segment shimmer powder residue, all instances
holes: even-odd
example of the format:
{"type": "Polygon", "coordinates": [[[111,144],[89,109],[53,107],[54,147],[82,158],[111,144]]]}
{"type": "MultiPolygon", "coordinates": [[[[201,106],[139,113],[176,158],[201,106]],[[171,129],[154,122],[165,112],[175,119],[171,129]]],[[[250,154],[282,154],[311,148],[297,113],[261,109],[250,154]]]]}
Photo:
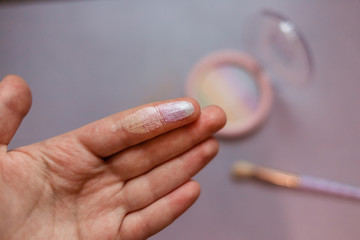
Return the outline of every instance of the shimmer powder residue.
{"type": "Polygon", "coordinates": [[[190,102],[184,101],[175,101],[177,102],[173,102],[162,104],[157,106],[162,116],[163,121],[168,122],[172,122],[180,120],[186,118],[186,117],[191,115],[194,111],[194,107],[193,106],[190,102]]]}
{"type": "Polygon", "coordinates": [[[153,130],[157,129],[167,122],[174,122],[185,118],[191,115],[195,111],[194,107],[191,102],[183,101],[176,101],[163,104],[153,107],[146,107],[142,109],[138,110],[132,114],[127,116],[114,126],[110,129],[115,133],[117,129],[121,128],[129,132],[134,133],[141,134],[153,131],[153,130]]]}
{"type": "Polygon", "coordinates": [[[133,133],[146,133],[154,130],[158,128],[162,125],[161,116],[155,107],[147,107],[142,109],[141,109],[126,117],[122,120],[122,127],[126,130],[133,133]]]}

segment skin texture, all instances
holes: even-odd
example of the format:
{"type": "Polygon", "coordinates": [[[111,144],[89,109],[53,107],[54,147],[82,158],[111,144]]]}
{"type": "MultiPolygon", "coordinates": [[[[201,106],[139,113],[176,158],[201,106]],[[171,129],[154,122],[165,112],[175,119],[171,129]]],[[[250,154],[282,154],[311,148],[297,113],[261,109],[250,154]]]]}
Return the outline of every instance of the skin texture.
{"type": "Polygon", "coordinates": [[[24,80],[17,76],[9,75],[0,82],[0,239],[123,239],[145,239],[167,226],[191,206],[198,197],[200,192],[199,184],[190,179],[215,156],[218,150],[217,141],[211,136],[225,124],[225,115],[220,108],[213,106],[201,110],[196,101],[185,98],[150,104],[118,113],[62,135],[37,143],[8,151],[7,146],[30,108],[31,104],[31,92],[24,80]],[[165,122],[153,131],[137,134],[120,129],[113,131],[112,127],[143,107],[152,107],[174,101],[190,101],[196,109],[190,116],[175,122],[165,122]]]}

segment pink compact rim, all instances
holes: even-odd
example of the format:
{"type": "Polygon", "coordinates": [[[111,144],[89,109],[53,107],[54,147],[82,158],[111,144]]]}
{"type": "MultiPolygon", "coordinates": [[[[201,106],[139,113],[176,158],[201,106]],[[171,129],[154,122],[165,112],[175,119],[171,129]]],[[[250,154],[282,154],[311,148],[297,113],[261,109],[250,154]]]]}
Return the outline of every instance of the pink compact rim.
{"type": "Polygon", "coordinates": [[[273,89],[270,80],[256,60],[249,55],[235,50],[227,50],[213,53],[205,57],[197,63],[189,75],[185,89],[187,97],[188,96],[196,99],[196,83],[201,75],[214,69],[218,66],[228,64],[236,65],[246,70],[252,77],[258,87],[259,95],[258,106],[254,112],[246,121],[242,121],[231,125],[226,124],[217,134],[218,136],[229,137],[239,137],[244,136],[252,132],[261,126],[266,119],[270,112],[273,100],[273,89]]]}

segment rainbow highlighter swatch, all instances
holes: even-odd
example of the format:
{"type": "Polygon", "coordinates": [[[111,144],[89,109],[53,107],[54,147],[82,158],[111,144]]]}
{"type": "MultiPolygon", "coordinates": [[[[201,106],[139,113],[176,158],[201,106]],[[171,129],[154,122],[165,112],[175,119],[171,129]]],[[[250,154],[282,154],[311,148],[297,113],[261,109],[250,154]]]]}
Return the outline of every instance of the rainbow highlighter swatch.
{"type": "Polygon", "coordinates": [[[111,132],[116,132],[120,130],[124,130],[130,133],[138,134],[142,134],[151,132],[159,128],[165,124],[171,122],[175,122],[183,119],[193,114],[195,110],[193,104],[187,101],[174,101],[171,102],[160,104],[156,106],[152,106],[141,108],[133,113],[118,121],[111,127],[111,132]]]}

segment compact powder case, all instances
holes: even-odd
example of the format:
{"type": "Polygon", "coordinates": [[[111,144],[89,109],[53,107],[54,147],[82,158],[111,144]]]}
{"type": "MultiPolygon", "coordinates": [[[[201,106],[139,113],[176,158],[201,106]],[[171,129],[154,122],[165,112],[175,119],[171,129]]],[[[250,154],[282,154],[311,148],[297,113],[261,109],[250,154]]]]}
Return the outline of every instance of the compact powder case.
{"type": "Polygon", "coordinates": [[[291,21],[279,14],[269,11],[263,11],[252,23],[251,31],[245,33],[249,40],[247,50],[251,53],[244,53],[237,50],[223,50],[206,56],[195,65],[188,78],[186,88],[186,95],[197,99],[202,107],[213,104],[222,107],[227,116],[227,123],[223,129],[218,132],[218,136],[229,137],[240,137],[248,134],[258,128],[266,119],[270,112],[273,101],[273,84],[291,83],[296,86],[307,85],[311,78],[313,67],[309,50],[302,36],[291,21]]]}

